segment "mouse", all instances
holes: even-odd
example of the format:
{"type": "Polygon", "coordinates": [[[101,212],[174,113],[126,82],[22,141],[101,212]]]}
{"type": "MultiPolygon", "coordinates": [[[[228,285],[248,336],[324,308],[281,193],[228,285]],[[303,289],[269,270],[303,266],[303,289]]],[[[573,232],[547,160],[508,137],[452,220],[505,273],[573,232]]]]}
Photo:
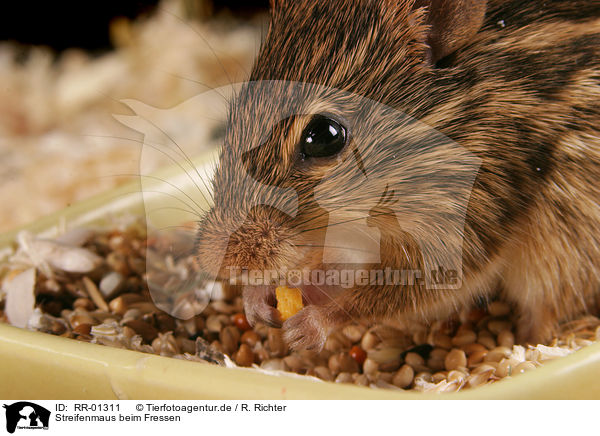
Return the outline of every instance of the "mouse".
{"type": "Polygon", "coordinates": [[[561,323],[585,313],[598,313],[600,295],[600,7],[598,0],[331,0],[271,0],[269,26],[247,81],[230,102],[224,141],[212,181],[214,202],[197,225],[195,255],[199,268],[222,280],[232,280],[243,272],[270,272],[274,274],[246,274],[242,289],[245,313],[251,325],[261,322],[280,329],[292,349],[321,349],[332,329],[349,322],[433,321],[498,295],[513,306],[518,342],[535,344],[551,340],[561,323]],[[301,290],[305,307],[284,322],[276,308],[275,288],[295,270],[291,285],[301,290]],[[441,282],[428,280],[427,267],[449,265],[441,282]],[[390,282],[369,271],[417,272],[390,282]],[[350,284],[340,283],[342,275],[354,277],[350,284]],[[315,284],[314,271],[325,271],[315,284]]]}

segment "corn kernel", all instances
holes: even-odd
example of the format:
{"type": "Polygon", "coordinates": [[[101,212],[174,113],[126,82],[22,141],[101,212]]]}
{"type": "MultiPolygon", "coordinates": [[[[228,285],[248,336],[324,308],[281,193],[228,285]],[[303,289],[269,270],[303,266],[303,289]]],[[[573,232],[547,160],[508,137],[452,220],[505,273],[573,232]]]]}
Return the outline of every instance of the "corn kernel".
{"type": "Polygon", "coordinates": [[[282,320],[284,321],[294,315],[303,308],[301,289],[294,288],[290,288],[286,286],[281,286],[276,288],[277,309],[280,313],[282,320]]]}

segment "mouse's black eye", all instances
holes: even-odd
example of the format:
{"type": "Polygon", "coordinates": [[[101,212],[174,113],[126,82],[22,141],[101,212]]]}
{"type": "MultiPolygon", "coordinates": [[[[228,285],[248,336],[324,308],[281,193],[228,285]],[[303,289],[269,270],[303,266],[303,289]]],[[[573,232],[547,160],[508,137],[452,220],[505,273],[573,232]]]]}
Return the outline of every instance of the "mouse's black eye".
{"type": "Polygon", "coordinates": [[[301,138],[301,152],[304,157],[329,157],[335,155],[343,149],[347,140],[347,133],[345,128],[333,119],[320,115],[316,115],[309,123],[306,127],[301,138]]]}

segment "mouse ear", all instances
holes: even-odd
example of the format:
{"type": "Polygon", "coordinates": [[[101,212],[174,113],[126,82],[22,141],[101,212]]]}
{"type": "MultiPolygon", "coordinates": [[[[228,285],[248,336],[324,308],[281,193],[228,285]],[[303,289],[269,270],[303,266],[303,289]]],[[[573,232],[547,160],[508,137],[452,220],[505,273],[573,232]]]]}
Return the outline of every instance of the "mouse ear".
{"type": "Polygon", "coordinates": [[[426,42],[430,49],[429,57],[431,62],[434,63],[468,43],[481,27],[484,20],[487,2],[483,0],[415,0],[414,9],[426,7],[426,24],[430,27],[426,42]]]}

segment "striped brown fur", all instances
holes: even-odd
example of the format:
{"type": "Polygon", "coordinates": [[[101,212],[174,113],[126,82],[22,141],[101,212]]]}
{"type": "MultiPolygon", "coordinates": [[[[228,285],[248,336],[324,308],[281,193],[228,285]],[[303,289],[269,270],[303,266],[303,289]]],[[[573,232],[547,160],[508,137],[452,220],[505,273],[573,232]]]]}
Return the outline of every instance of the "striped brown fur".
{"type": "MultiPolygon", "coordinates": [[[[335,294],[333,301],[311,305],[283,324],[286,338],[295,346],[321,346],[329,329],[354,317],[376,320],[418,317],[428,320],[447,315],[461,307],[500,292],[519,310],[519,339],[534,342],[550,339],[560,322],[584,313],[597,311],[600,289],[600,0],[497,0],[487,2],[486,18],[451,52],[440,60],[429,52],[427,10],[415,7],[412,0],[372,0],[304,1],[276,0],[273,6],[270,26],[249,80],[297,82],[337,89],[389,106],[442,133],[483,160],[468,201],[463,246],[464,278],[462,289],[450,292],[428,290],[421,286],[404,287],[370,286],[335,294]]],[[[341,199],[361,191],[350,170],[349,150],[342,157],[349,165],[299,162],[297,140],[310,117],[305,113],[281,119],[280,102],[286,102],[288,87],[279,85],[267,91],[247,85],[232,103],[225,144],[214,181],[215,205],[199,227],[198,263],[213,273],[223,273],[225,266],[268,268],[322,267],[316,251],[305,246],[321,239],[322,231],[308,231],[308,227],[327,227],[327,218],[311,196],[319,183],[341,199]],[[248,173],[265,185],[294,188],[300,201],[299,215],[293,219],[274,208],[254,208],[245,216],[254,193],[242,176],[248,173]],[[222,266],[211,254],[215,245],[227,252],[222,266]]],[[[423,184],[422,199],[417,191],[403,199],[417,209],[428,203],[439,210],[439,219],[456,212],[456,205],[433,186],[425,165],[437,158],[424,150],[410,160],[380,167],[377,177],[396,182],[401,175],[423,184]]],[[[398,223],[384,216],[379,219],[382,230],[382,265],[397,268],[420,267],[419,250],[411,236],[399,231],[398,223]]],[[[406,131],[384,118],[380,130],[369,133],[375,138],[386,137],[385,145],[363,147],[370,162],[388,162],[406,131]]],[[[250,287],[245,294],[248,318],[278,324],[277,315],[269,306],[269,291],[250,287]]],[[[322,96],[306,106],[310,113],[327,112],[336,106],[322,96]]],[[[418,223],[422,217],[412,215],[407,205],[406,218],[418,223]]],[[[374,200],[357,195],[356,206],[374,200]]],[[[443,171],[459,171],[449,162],[443,171]]],[[[271,197],[272,206],[285,200],[271,197]]],[[[448,18],[462,24],[460,15],[448,18]]]]}

